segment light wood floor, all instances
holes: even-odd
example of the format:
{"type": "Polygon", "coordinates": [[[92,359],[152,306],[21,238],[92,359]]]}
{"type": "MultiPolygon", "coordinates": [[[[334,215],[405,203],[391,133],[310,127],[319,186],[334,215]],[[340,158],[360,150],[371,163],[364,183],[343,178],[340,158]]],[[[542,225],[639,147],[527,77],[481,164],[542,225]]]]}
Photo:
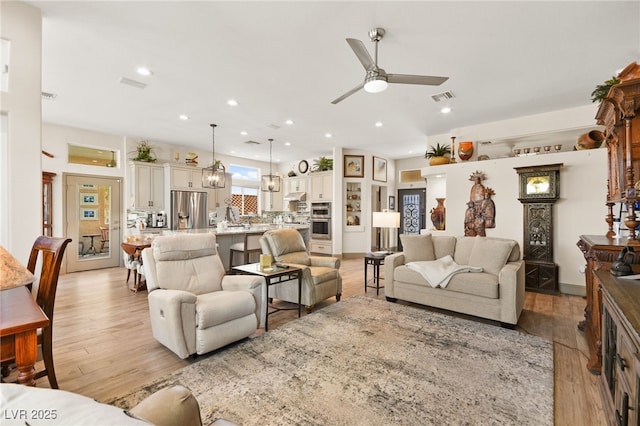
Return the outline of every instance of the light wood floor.
{"type": "MultiPolygon", "coordinates": [[[[135,294],[128,290],[124,282],[126,271],[123,267],[68,274],[60,277],[54,319],[54,356],[59,388],[82,394],[103,401],[126,392],[196,361],[180,359],[153,339],[150,330],[146,290],[135,294]]],[[[586,368],[588,350],[584,337],[575,326],[582,317],[585,304],[584,298],[573,296],[554,296],[528,292],[523,312],[518,325],[518,330],[539,336],[554,342],[555,386],[555,417],[557,425],[605,425],[597,384],[598,376],[591,375],[586,368]]],[[[343,260],[341,270],[343,278],[343,298],[365,294],[363,282],[363,259],[343,260]]],[[[269,318],[270,330],[295,319],[296,311],[280,311],[269,318]]],[[[367,289],[366,296],[384,299],[384,291],[377,297],[374,289],[367,289]]],[[[335,299],[330,299],[318,305],[317,309],[335,303],[335,299]]],[[[38,380],[38,386],[48,387],[47,379],[38,380]]]]}

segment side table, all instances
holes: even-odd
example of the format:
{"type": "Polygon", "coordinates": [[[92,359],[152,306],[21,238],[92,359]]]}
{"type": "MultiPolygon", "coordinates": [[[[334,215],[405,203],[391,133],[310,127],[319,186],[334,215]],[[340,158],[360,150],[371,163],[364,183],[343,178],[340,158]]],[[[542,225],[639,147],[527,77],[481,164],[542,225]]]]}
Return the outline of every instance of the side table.
{"type": "MultiPolygon", "coordinates": [[[[267,304],[269,299],[269,286],[297,278],[298,282],[298,305],[297,310],[299,319],[301,316],[301,303],[302,281],[302,268],[291,266],[278,266],[274,265],[269,268],[262,268],[260,263],[233,266],[231,271],[243,274],[257,275],[265,278],[267,289],[267,304]]],[[[265,315],[265,332],[268,331],[268,318],[270,314],[286,309],[281,308],[271,307],[273,309],[270,313],[268,304],[265,315]]]]}
{"type": "Polygon", "coordinates": [[[380,279],[385,279],[380,277],[380,266],[384,264],[385,258],[387,254],[373,254],[369,253],[364,256],[364,274],[365,294],[368,288],[376,288],[376,295],[379,295],[380,288],[384,288],[384,286],[380,286],[380,279]],[[368,279],[368,265],[373,265],[373,276],[371,280],[368,279]],[[369,281],[372,281],[373,285],[369,285],[369,281]]]}

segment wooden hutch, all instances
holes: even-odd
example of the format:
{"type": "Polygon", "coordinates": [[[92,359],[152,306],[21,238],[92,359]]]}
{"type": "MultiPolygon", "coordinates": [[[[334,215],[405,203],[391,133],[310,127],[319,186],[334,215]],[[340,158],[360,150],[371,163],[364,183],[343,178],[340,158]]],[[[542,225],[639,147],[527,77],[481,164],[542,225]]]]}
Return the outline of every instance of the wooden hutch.
{"type": "Polygon", "coordinates": [[[596,116],[597,124],[604,126],[605,139],[608,155],[608,190],[606,203],[608,210],[606,221],[608,225],[608,232],[604,235],[582,235],[577,244],[583,253],[587,262],[587,268],[585,272],[587,304],[585,310],[585,319],[577,326],[585,332],[590,352],[587,366],[592,373],[600,374],[602,365],[601,332],[602,296],[594,273],[599,270],[608,271],[623,247],[632,245],[636,250],[634,263],[640,263],[640,236],[637,230],[640,218],[637,214],[640,201],[640,126],[640,66],[633,62],[619,74],[621,82],[611,88],[606,98],[601,102],[596,116]],[[614,205],[626,205],[627,213],[624,223],[629,230],[628,237],[617,238],[614,229],[614,205]]]}

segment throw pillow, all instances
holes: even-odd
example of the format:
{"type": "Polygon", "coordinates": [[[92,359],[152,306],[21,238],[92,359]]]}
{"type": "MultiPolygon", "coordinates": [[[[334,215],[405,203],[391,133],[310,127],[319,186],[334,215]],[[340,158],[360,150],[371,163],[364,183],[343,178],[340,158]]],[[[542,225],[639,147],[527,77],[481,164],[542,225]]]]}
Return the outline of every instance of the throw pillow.
{"type": "Polygon", "coordinates": [[[431,261],[435,260],[434,248],[431,234],[421,235],[417,235],[401,234],[400,237],[403,248],[405,263],[417,261],[431,261]]]}
{"type": "Polygon", "coordinates": [[[478,267],[482,267],[484,271],[496,275],[498,275],[503,266],[505,265],[515,244],[515,241],[509,240],[494,239],[485,237],[475,237],[476,240],[471,251],[469,259],[469,265],[478,267]]]}

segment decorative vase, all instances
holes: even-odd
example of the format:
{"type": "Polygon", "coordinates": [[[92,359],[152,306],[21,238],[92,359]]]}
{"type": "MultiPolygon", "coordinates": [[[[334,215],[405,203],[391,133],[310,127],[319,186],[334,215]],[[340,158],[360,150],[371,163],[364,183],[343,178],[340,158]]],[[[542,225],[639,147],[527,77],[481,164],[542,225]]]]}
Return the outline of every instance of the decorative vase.
{"type": "Polygon", "coordinates": [[[429,165],[432,166],[445,164],[449,164],[450,162],[450,158],[445,156],[441,156],[437,157],[431,157],[429,160],[429,165]]]}
{"type": "Polygon", "coordinates": [[[458,156],[461,160],[465,161],[469,160],[472,156],[474,151],[474,146],[472,141],[464,141],[459,143],[458,148],[458,156]]]}
{"type": "Polygon", "coordinates": [[[578,137],[576,144],[576,150],[583,150],[599,148],[604,140],[605,136],[603,132],[598,130],[593,130],[578,137]]]}
{"type": "Polygon", "coordinates": [[[438,230],[445,230],[446,216],[446,209],[444,205],[445,198],[436,198],[438,205],[431,210],[431,220],[435,229],[438,230]]]}

